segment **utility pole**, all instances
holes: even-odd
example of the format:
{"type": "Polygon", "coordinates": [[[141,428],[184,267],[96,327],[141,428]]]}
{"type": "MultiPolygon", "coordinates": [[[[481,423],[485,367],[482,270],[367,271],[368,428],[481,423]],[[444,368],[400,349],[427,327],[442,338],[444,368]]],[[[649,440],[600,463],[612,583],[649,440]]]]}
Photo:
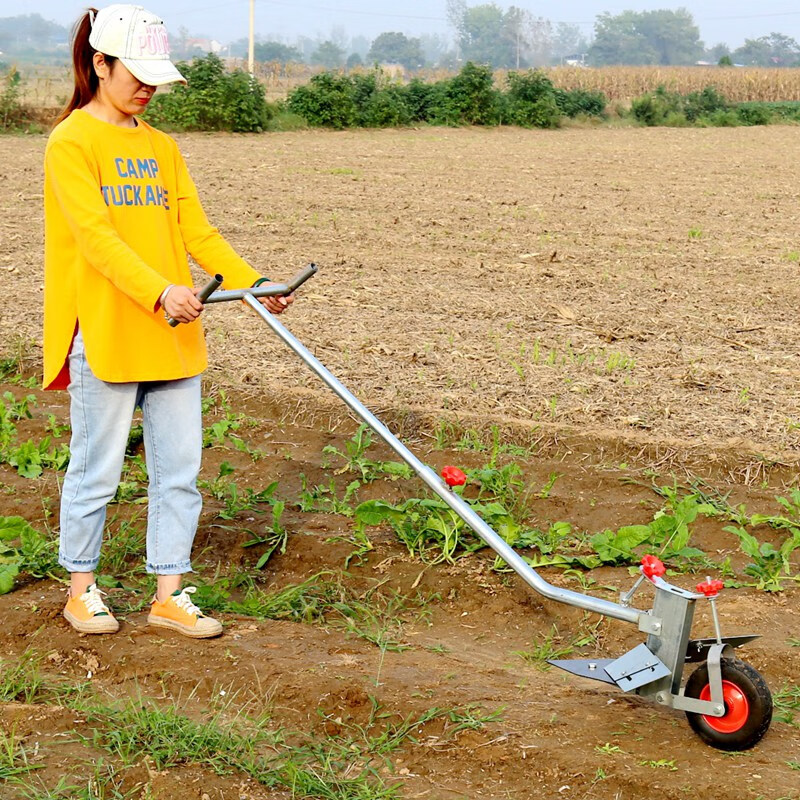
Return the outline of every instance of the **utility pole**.
{"type": "Polygon", "coordinates": [[[248,58],[248,70],[251,75],[254,75],[254,33],[255,11],[255,0],[249,0],[249,35],[248,58]]]}

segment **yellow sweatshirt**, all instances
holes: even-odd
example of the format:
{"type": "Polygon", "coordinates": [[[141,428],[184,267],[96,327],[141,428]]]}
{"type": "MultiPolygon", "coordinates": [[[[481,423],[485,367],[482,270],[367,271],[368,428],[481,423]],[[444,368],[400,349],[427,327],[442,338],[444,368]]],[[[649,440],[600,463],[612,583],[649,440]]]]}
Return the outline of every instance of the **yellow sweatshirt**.
{"type": "Polygon", "coordinates": [[[99,120],[82,110],[76,110],[52,131],[45,155],[45,197],[44,388],[65,388],[69,381],[67,359],[77,326],[82,330],[88,363],[97,377],[110,383],[176,379],[198,375],[208,366],[205,342],[200,322],[169,328],[158,300],[168,284],[191,285],[187,251],[208,274],[222,273],[226,288],[249,287],[261,276],[235,253],[206,217],[184,161],[173,139],[138,119],[136,128],[123,128],[99,120]]]}

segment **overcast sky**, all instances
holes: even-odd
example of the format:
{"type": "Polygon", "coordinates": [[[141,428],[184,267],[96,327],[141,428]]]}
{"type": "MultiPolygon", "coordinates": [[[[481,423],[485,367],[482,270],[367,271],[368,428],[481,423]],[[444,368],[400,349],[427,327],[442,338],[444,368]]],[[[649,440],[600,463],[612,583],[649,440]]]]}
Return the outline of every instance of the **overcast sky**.
{"type": "MultiPolygon", "coordinates": [[[[371,38],[384,31],[401,31],[409,35],[431,33],[452,36],[445,17],[446,0],[300,0],[256,0],[256,33],[263,36],[278,36],[290,42],[299,35],[327,38],[333,28],[344,29],[349,36],[364,35],[371,38]]],[[[797,3],[766,0],[756,3],[743,0],[688,0],[679,3],[614,0],[572,0],[568,2],[517,0],[513,2],[496,1],[503,9],[513,4],[552,21],[578,25],[584,33],[591,34],[596,14],[684,7],[692,13],[707,46],[723,42],[734,48],[742,44],[745,38],[755,38],[777,30],[800,41],[800,10],[797,3]]],[[[223,43],[245,36],[247,32],[249,0],[138,0],[142,5],[163,17],[169,30],[176,32],[183,25],[193,34],[212,36],[223,43]]],[[[0,17],[39,12],[45,17],[69,26],[87,4],[76,0],[0,0],[0,17]]],[[[468,6],[480,5],[480,0],[468,0],[468,6]]],[[[100,6],[108,4],[94,0],[100,6]]]]}

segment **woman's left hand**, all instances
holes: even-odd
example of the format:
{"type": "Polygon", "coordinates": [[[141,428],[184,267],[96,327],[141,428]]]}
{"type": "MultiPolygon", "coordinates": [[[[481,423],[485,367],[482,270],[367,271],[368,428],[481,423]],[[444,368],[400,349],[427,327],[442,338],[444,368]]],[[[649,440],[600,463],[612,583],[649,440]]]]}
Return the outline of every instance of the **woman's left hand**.
{"type": "MultiPolygon", "coordinates": [[[[285,296],[262,297],[258,300],[271,314],[280,314],[286,310],[294,301],[294,295],[290,294],[285,296]]],[[[264,283],[259,288],[271,285],[270,283],[264,283]]]]}

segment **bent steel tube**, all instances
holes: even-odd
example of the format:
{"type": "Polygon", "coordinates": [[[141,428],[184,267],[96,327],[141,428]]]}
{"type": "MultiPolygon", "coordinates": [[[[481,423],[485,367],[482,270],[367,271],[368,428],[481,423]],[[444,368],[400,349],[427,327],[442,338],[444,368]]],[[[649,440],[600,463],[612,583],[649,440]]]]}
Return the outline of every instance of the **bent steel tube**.
{"type": "MultiPolygon", "coordinates": [[[[437,474],[420,460],[407,448],[351,393],[329,372],[327,368],[272,315],[256,299],[254,291],[244,291],[241,299],[255,310],[282,341],[359,417],[404,461],[411,467],[429,488],[439,497],[534,590],[549,599],[634,624],[639,624],[641,616],[650,616],[645,612],[588,595],[557,587],[547,582],[529,565],[462,499],[447,488],[437,474]]],[[[213,294],[207,302],[214,302],[213,294]]]]}
{"type": "Polygon", "coordinates": [[[316,264],[310,263],[287,283],[274,283],[254,288],[217,291],[202,299],[205,304],[217,303],[244,299],[245,295],[250,295],[257,298],[266,297],[283,296],[291,293],[318,271],[316,264]]]}

